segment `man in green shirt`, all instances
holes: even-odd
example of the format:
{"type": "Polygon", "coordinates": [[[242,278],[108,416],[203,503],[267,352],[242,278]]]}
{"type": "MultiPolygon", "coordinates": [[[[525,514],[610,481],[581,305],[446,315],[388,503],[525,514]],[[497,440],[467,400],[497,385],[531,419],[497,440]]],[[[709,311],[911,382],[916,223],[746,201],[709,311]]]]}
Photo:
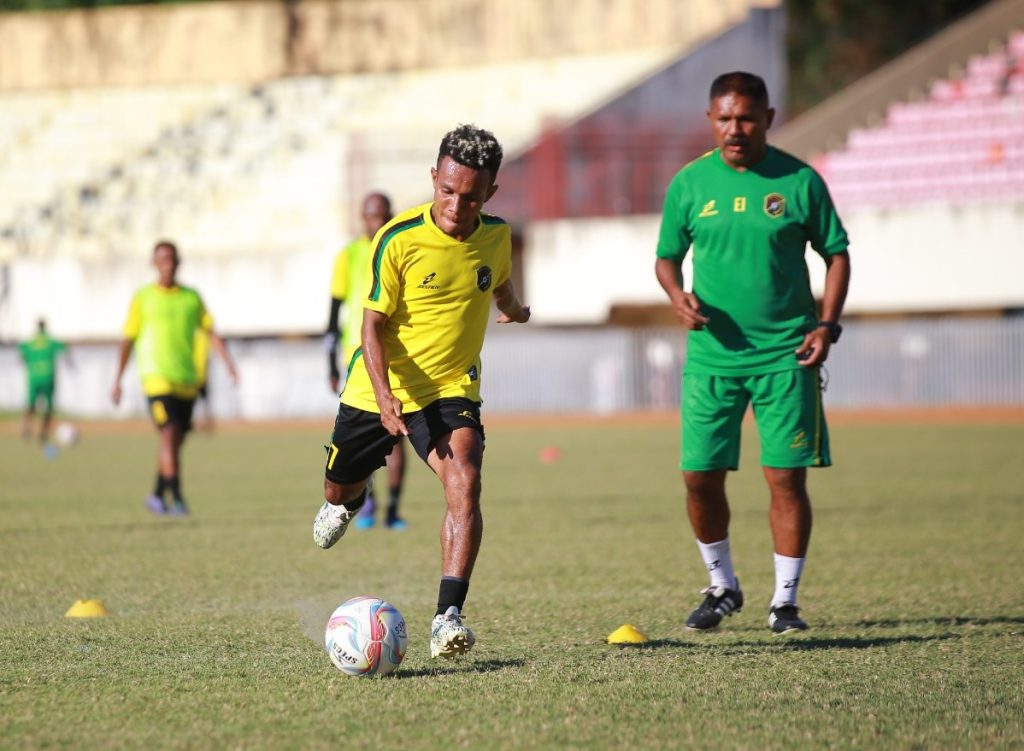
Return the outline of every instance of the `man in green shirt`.
{"type": "Polygon", "coordinates": [[[48,442],[51,423],[56,382],[56,365],[59,354],[66,351],[66,344],[53,339],[48,335],[45,320],[40,319],[37,324],[37,333],[32,339],[19,345],[20,354],[25,364],[28,382],[28,399],[23,421],[22,434],[25,439],[31,438],[32,425],[37,409],[41,409],[39,433],[39,441],[44,444],[48,442]]]}
{"type": "Polygon", "coordinates": [[[747,72],[721,74],[711,85],[708,117],[717,147],[678,172],[667,190],[657,250],[656,274],[679,319],[689,331],[682,389],[682,460],[688,513],[710,580],[703,603],[688,617],[689,629],[708,630],[742,608],[744,597],[733,567],[728,536],[730,513],[725,490],[726,472],[738,469],[741,421],[751,404],[761,437],[763,473],[770,491],[770,524],[774,541],[776,585],[769,609],[769,626],[775,634],[807,629],[797,607],[797,591],[809,542],[812,518],[805,468],[831,465],[827,431],[822,410],[819,370],[842,330],[838,322],[847,293],[850,273],[847,237],[821,177],[807,164],[767,144],[767,132],[774,115],[763,80],[747,72]],[[804,252],[809,242],[827,266],[824,295],[819,316],[810,287],[804,252]],[[685,291],[681,267],[685,256],[692,248],[694,269],[693,292],[685,291]]]}
{"type": "Polygon", "coordinates": [[[197,291],[177,283],[176,274],[179,264],[178,250],[172,242],[160,241],[154,248],[152,260],[158,276],[157,282],[141,287],[133,297],[120,346],[116,374],[111,396],[114,404],[119,404],[122,394],[121,379],[133,349],[145,396],[160,437],[155,489],[145,502],[146,508],[154,514],[186,515],[188,511],[180,488],[180,451],[191,424],[194,405],[201,383],[196,368],[195,346],[197,330],[204,330],[208,335],[210,344],[223,361],[232,380],[237,382],[236,367],[222,340],[212,329],[213,322],[197,291]],[[169,511],[165,503],[165,493],[170,493],[173,503],[169,511]]]}

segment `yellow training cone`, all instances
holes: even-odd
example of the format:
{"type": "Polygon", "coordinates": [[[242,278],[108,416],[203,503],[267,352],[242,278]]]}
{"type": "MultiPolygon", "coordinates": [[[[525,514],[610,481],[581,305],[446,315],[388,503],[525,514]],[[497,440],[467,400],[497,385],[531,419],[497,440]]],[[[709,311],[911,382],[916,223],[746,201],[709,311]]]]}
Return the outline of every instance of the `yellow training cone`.
{"type": "Polygon", "coordinates": [[[614,631],[607,637],[606,641],[610,644],[640,644],[648,641],[648,637],[644,633],[634,626],[629,624],[625,624],[614,631]]]}
{"type": "Polygon", "coordinates": [[[76,600],[65,614],[65,617],[72,618],[81,618],[104,617],[109,614],[102,602],[97,599],[91,599],[87,600],[76,600]]]}

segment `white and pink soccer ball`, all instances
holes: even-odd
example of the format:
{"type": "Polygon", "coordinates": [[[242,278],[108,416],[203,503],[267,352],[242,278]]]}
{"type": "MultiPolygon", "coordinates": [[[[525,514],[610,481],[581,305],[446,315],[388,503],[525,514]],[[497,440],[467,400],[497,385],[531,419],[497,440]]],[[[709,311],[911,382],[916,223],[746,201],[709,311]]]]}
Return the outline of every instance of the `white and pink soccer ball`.
{"type": "Polygon", "coordinates": [[[407,633],[405,620],[399,611],[391,604],[379,598],[366,596],[351,598],[343,603],[334,611],[327,624],[325,635],[325,644],[328,655],[337,668],[346,675],[354,676],[388,675],[396,669],[404,657],[407,646],[407,633]]]}

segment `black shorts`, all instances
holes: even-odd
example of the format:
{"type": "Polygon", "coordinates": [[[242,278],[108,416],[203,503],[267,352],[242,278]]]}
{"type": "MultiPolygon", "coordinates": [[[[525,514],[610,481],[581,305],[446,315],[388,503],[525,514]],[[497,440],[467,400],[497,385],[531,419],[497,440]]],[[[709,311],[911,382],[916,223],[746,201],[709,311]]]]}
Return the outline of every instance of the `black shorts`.
{"type": "MultiPolygon", "coordinates": [[[[364,480],[386,463],[386,459],[400,437],[391,436],[383,426],[379,414],[362,410],[343,404],[339,408],[330,444],[327,449],[326,478],[338,484],[349,484],[364,480]]],[[[470,427],[476,429],[484,439],[484,431],[480,418],[479,403],[460,397],[438,399],[422,410],[405,414],[405,422],[409,432],[409,439],[420,458],[425,461],[437,440],[459,428],[470,427]]]]}
{"type": "Polygon", "coordinates": [[[192,417],[195,400],[167,395],[147,397],[151,417],[157,427],[161,429],[169,424],[179,426],[184,433],[192,429],[192,417]]]}

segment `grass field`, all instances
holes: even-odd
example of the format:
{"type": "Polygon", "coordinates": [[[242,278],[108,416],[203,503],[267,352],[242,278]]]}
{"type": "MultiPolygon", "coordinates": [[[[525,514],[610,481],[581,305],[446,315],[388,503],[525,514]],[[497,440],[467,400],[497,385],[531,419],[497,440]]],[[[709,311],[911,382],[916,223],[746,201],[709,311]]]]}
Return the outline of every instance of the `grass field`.
{"type": "Polygon", "coordinates": [[[101,433],[83,424],[83,440],[51,462],[17,437],[14,422],[0,427],[0,748],[176,748],[615,749],[1024,748],[1024,490],[1024,425],[885,423],[833,425],[834,469],[811,473],[816,525],[800,600],[812,630],[794,637],[773,637],[765,626],[773,576],[765,497],[752,429],[747,431],[743,469],[730,478],[733,549],[748,605],[714,634],[691,634],[681,626],[706,579],[683,512],[675,427],[670,424],[489,425],[484,484],[485,539],[466,609],[479,645],[464,661],[438,664],[429,660],[428,635],[439,574],[438,532],[443,502],[435,479],[419,463],[411,467],[404,512],[411,525],[405,532],[353,531],[329,552],[314,547],[309,526],[320,501],[326,419],[321,427],[228,428],[194,437],[186,448],[185,489],[195,513],[184,520],[150,518],[140,504],[152,481],[156,438],[146,429],[101,433]],[[322,650],[322,628],[340,601],[363,593],[381,595],[399,606],[410,625],[409,653],[395,677],[351,680],[336,671],[322,650]],[[641,648],[609,647],[602,639],[624,622],[637,625],[653,639],[641,648]],[[103,619],[67,620],[63,613],[79,598],[100,598],[112,614],[103,619]],[[539,463],[537,450],[551,444],[563,448],[559,463],[539,463]]]}

